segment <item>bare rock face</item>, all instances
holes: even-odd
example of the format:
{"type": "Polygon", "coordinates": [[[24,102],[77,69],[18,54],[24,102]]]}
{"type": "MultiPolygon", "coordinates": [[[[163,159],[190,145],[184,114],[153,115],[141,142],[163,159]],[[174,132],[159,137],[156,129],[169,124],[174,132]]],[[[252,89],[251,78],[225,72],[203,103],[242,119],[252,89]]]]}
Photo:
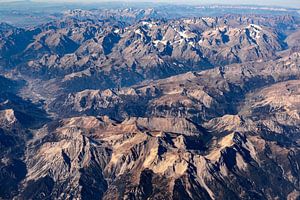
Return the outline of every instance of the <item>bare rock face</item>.
{"type": "MultiPolygon", "coordinates": [[[[48,23],[34,29],[27,30],[19,29],[21,36],[16,32],[5,33],[1,38],[4,44],[20,48],[13,51],[8,47],[8,52],[1,55],[13,60],[11,67],[17,66],[25,75],[38,76],[47,79],[57,78],[63,87],[73,91],[79,91],[83,89],[92,89],[130,86],[148,79],[159,79],[194,70],[201,70],[211,68],[215,65],[222,65],[252,61],[273,59],[278,58],[277,53],[285,49],[286,44],[282,40],[282,30],[274,25],[278,20],[287,26],[294,19],[265,19],[253,16],[253,20],[245,17],[241,20],[238,16],[230,18],[226,17],[212,18],[200,18],[192,20],[143,20],[137,23],[129,24],[123,24],[113,20],[102,21],[84,20],[69,18],[60,21],[48,23]],[[17,43],[16,38],[24,38],[23,44],[17,43]],[[17,44],[10,44],[11,40],[17,44]]],[[[139,14],[132,11],[134,16],[139,14]]]]}
{"type": "Polygon", "coordinates": [[[238,198],[265,198],[279,196],[283,197],[293,193],[297,182],[297,176],[293,171],[293,162],[297,163],[298,151],[294,147],[293,154],[285,147],[281,147],[272,141],[266,141],[261,135],[258,124],[249,119],[245,120],[237,116],[225,116],[221,118],[209,121],[202,130],[191,122],[182,119],[134,118],[119,122],[114,121],[107,118],[81,117],[66,119],[40,129],[33,140],[29,144],[26,160],[28,171],[26,178],[22,183],[23,191],[22,196],[29,198],[38,195],[50,195],[56,198],[70,198],[69,194],[73,194],[75,198],[102,198],[106,199],[125,198],[168,198],[194,198],[217,199],[225,197],[238,198]],[[277,165],[274,165],[274,171],[265,166],[272,163],[273,157],[279,159],[277,164],[285,168],[285,174],[290,174],[288,179],[283,178],[280,168],[276,169],[277,165]],[[277,186],[267,192],[262,193],[260,188],[271,188],[265,183],[270,181],[275,181],[277,186]],[[36,191],[37,183],[46,186],[36,191]],[[273,155],[266,157],[265,148],[271,148],[267,155],[273,155]],[[92,181],[92,185],[85,185],[87,180],[92,181]],[[230,184],[239,185],[235,188],[229,188],[230,184]],[[247,180],[249,184],[243,185],[242,182],[247,180]]]}
{"type": "Polygon", "coordinates": [[[128,88],[100,90],[84,90],[80,92],[59,95],[54,101],[49,104],[49,109],[60,114],[63,109],[62,113],[65,117],[82,114],[95,115],[107,115],[113,118],[121,120],[131,116],[140,117],[146,116],[149,117],[185,117],[195,121],[203,121],[222,116],[226,114],[235,114],[239,112],[238,105],[243,102],[249,92],[254,91],[264,86],[283,81],[298,78],[300,75],[299,66],[299,56],[296,52],[290,56],[275,61],[257,62],[230,65],[225,67],[198,72],[191,72],[154,81],[147,81],[137,85],[128,88]]]}
{"type": "Polygon", "coordinates": [[[75,10],[66,12],[62,19],[31,28],[18,28],[0,23],[0,199],[140,199],[187,199],[191,200],[206,199],[300,199],[300,194],[300,135],[300,54],[297,49],[299,26],[298,19],[291,16],[229,15],[218,17],[187,18],[183,19],[159,18],[161,14],[152,9],[111,9],[107,10],[75,10]]]}
{"type": "Polygon", "coordinates": [[[1,183],[0,188],[0,197],[6,199],[10,199],[17,194],[18,186],[21,181],[25,178],[26,172],[26,165],[21,158],[24,153],[25,139],[25,132],[22,127],[15,115],[14,109],[7,109],[5,110],[0,110],[0,163],[0,179],[1,183]]]}
{"type": "Polygon", "coordinates": [[[272,85],[263,89],[259,92],[255,94],[251,94],[248,96],[249,102],[245,109],[241,109],[241,113],[245,112],[244,115],[246,115],[254,120],[261,120],[260,122],[262,129],[266,130],[270,130],[270,133],[266,133],[266,137],[276,137],[283,142],[299,144],[299,102],[298,98],[299,94],[299,80],[292,80],[272,85]],[[260,113],[267,113],[268,117],[266,117],[260,113]]]}
{"type": "Polygon", "coordinates": [[[17,124],[17,120],[16,118],[13,110],[12,109],[8,109],[6,110],[0,111],[0,126],[3,127],[11,127],[15,125],[16,122],[17,124]]]}

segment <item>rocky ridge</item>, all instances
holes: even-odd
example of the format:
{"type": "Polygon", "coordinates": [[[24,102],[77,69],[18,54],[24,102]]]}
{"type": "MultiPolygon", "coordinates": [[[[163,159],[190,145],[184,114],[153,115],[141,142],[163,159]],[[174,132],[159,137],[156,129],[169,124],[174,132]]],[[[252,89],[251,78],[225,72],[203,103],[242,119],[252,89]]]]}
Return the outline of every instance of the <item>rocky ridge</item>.
{"type": "Polygon", "coordinates": [[[299,147],[300,143],[299,128],[300,55],[293,43],[297,37],[298,23],[296,18],[289,16],[247,16],[231,15],[213,18],[209,17],[185,19],[159,19],[153,10],[141,13],[136,10],[116,11],[121,16],[112,19],[104,17],[99,20],[94,12],[76,10],[67,12],[65,19],[27,29],[17,28],[0,23],[0,151],[0,199],[295,199],[300,199],[299,147]],[[128,20],[119,20],[122,15],[128,20]]]}

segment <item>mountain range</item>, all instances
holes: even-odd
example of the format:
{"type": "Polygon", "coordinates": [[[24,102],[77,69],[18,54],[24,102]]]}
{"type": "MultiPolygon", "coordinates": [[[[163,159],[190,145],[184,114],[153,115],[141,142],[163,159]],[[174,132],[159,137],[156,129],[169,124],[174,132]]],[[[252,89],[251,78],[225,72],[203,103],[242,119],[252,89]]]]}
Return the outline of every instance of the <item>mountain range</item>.
{"type": "Polygon", "coordinates": [[[201,17],[164,17],[155,9],[128,9],[92,10],[77,9],[65,11],[62,18],[35,26],[19,27],[6,23],[0,23],[0,199],[174,199],[178,200],[219,199],[279,199],[296,200],[300,198],[300,53],[299,49],[300,23],[298,15],[235,14],[201,17]]]}

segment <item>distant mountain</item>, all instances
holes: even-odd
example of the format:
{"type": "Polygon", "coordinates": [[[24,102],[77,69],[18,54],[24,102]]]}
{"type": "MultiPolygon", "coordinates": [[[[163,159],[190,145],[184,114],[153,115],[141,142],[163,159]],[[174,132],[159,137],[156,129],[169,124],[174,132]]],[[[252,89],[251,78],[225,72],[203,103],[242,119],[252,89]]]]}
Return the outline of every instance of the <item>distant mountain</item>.
{"type": "Polygon", "coordinates": [[[299,10],[292,4],[281,7],[275,6],[236,5],[207,4],[196,2],[195,3],[185,2],[189,5],[158,2],[121,1],[107,2],[82,2],[76,1],[58,2],[47,1],[49,2],[27,1],[15,1],[3,2],[0,6],[0,16],[1,22],[6,22],[19,27],[32,27],[44,23],[61,19],[67,16],[86,18],[99,19],[103,17],[117,18],[122,21],[132,21],[147,16],[153,18],[177,19],[182,18],[205,17],[214,17],[229,14],[239,14],[243,15],[248,14],[257,14],[274,16],[289,15],[299,16],[299,10]]]}

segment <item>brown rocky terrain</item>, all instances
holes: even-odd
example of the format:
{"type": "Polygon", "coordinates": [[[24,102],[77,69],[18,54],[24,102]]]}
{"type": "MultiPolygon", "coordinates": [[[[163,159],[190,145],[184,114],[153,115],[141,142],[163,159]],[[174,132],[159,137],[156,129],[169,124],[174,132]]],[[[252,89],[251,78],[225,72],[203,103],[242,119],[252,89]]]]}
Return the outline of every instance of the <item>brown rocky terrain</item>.
{"type": "Polygon", "coordinates": [[[300,198],[300,136],[300,53],[297,49],[299,22],[297,18],[292,16],[232,15],[209,17],[177,19],[161,19],[155,10],[115,10],[118,15],[112,19],[109,12],[76,10],[66,12],[64,19],[29,28],[17,28],[4,23],[0,25],[0,199],[205,199],[280,199],[295,200],[300,198]]]}

